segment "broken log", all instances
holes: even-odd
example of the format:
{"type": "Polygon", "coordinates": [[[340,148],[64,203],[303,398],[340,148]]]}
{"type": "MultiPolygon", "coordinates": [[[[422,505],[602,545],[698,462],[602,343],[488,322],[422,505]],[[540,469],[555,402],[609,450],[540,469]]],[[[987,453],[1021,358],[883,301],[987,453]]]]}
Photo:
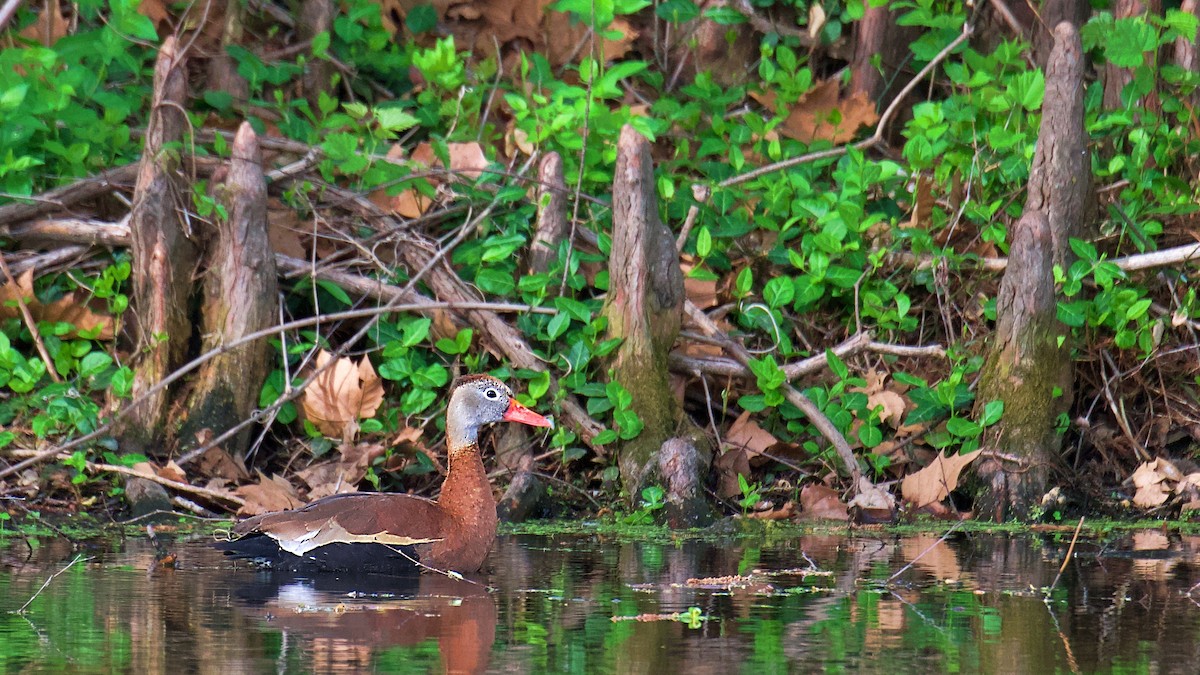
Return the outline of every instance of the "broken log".
{"type": "Polygon", "coordinates": [[[568,234],[567,198],[562,158],[555,152],[550,152],[539,163],[539,182],[537,188],[537,224],[534,237],[529,250],[526,266],[532,275],[546,273],[558,254],[559,246],[568,234]]]}
{"type": "Polygon", "coordinates": [[[1062,440],[1055,423],[1071,401],[1072,367],[1068,329],[1058,321],[1053,267],[1070,263],[1068,238],[1077,234],[1090,217],[1092,193],[1083,114],[1084,67],[1079,34],[1071,24],[1061,22],[1055,29],[1056,44],[1047,69],[1045,105],[1024,214],[1013,230],[1009,259],[997,299],[997,325],[981,376],[976,402],[977,417],[990,401],[1004,401],[1003,419],[983,432],[984,459],[976,468],[983,485],[975,503],[977,512],[998,521],[1016,517],[1028,517],[1045,492],[1050,468],[1057,457],[1062,440]]]}
{"type": "MultiPolygon", "coordinates": [[[[155,67],[152,107],[130,215],[132,261],[130,309],[127,325],[134,343],[132,396],[137,399],[184,362],[192,328],[188,307],[198,254],[179,212],[188,192],[177,182],[182,159],[178,147],[188,126],[186,99],[186,65],[174,36],[164,39],[155,67]]],[[[165,437],[169,400],[168,390],[147,397],[131,414],[119,431],[121,451],[128,453],[154,454],[165,437]]],[[[167,495],[161,486],[131,477],[126,488],[133,509],[134,513],[157,508],[167,495]]]]}
{"type": "MultiPolygon", "coordinates": [[[[243,122],[234,140],[227,180],[217,187],[217,199],[225,205],[227,217],[217,222],[218,234],[210,243],[202,316],[202,351],[208,351],[275,324],[278,303],[276,268],[267,232],[267,188],[262,169],[262,155],[250,124],[243,122]]],[[[268,341],[258,340],[217,356],[203,366],[195,378],[178,437],[184,450],[198,437],[210,438],[221,434],[250,415],[257,405],[260,390],[268,372],[272,349],[268,341]]],[[[247,428],[223,448],[233,456],[244,456],[249,432],[247,428]]]]}
{"type": "MultiPolygon", "coordinates": [[[[695,483],[701,485],[713,455],[706,435],[686,418],[670,388],[668,354],[680,331],[684,298],[683,277],[673,236],[659,218],[649,141],[627,124],[619,135],[613,191],[613,235],[609,266],[609,291],[603,311],[608,320],[609,335],[622,340],[612,362],[613,377],[631,394],[632,408],[644,425],[638,436],[622,441],[617,460],[627,497],[634,499],[653,473],[661,473],[658,456],[665,441],[682,435],[697,456],[681,465],[697,473],[695,483]]],[[[679,507],[697,510],[679,515],[683,521],[706,519],[707,503],[682,500],[679,507]]]]}

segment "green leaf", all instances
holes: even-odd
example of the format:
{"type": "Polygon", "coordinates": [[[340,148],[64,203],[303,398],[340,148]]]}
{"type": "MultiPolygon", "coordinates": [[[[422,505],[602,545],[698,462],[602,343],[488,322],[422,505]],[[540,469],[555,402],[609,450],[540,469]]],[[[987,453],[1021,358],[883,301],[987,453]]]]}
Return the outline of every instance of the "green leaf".
{"type": "Polygon", "coordinates": [[[427,3],[418,5],[409,9],[405,18],[406,27],[415,35],[433,31],[437,25],[438,16],[437,11],[432,4],[427,3]]]}
{"type": "Polygon", "coordinates": [[[948,432],[960,438],[975,438],[981,433],[982,427],[972,420],[956,416],[949,419],[946,426],[948,432]]]}
{"type": "Polygon", "coordinates": [[[1134,16],[1115,20],[1111,38],[1104,43],[1105,56],[1111,64],[1121,68],[1133,68],[1142,65],[1146,53],[1155,50],[1158,45],[1158,30],[1147,22],[1144,16],[1134,16]]]}
{"type": "Polygon", "coordinates": [[[983,427],[990,426],[998,421],[1002,417],[1004,408],[1004,401],[1000,400],[995,400],[987,403],[984,407],[983,415],[981,421],[983,427]]]}
{"type": "Polygon", "coordinates": [[[552,317],[547,326],[547,331],[550,339],[556,339],[566,331],[570,324],[570,317],[565,313],[559,313],[552,317]]]}
{"type": "Polygon", "coordinates": [[[882,432],[877,426],[870,424],[864,424],[859,428],[858,437],[860,441],[865,448],[873,448],[879,445],[883,440],[883,436],[882,432]]]}
{"type": "Polygon", "coordinates": [[[794,282],[791,278],[784,276],[778,276],[769,280],[764,288],[763,296],[768,306],[774,309],[778,309],[786,306],[792,302],[794,298],[795,290],[794,282]]]}
{"type": "Polygon", "coordinates": [[[401,327],[401,344],[405,347],[413,347],[419,344],[428,337],[432,321],[429,318],[423,317],[410,321],[401,327]]]}
{"type": "Polygon", "coordinates": [[[419,121],[416,117],[402,109],[395,107],[383,107],[375,109],[374,113],[376,121],[383,130],[395,133],[401,133],[418,125],[419,121]]]}
{"type": "Polygon", "coordinates": [[[849,370],[845,363],[830,349],[826,349],[825,354],[827,362],[830,368],[839,379],[846,379],[849,375],[849,370]]]}
{"type": "Polygon", "coordinates": [[[707,226],[702,226],[697,234],[696,251],[697,255],[702,258],[707,257],[711,252],[713,243],[711,233],[707,226]]]}

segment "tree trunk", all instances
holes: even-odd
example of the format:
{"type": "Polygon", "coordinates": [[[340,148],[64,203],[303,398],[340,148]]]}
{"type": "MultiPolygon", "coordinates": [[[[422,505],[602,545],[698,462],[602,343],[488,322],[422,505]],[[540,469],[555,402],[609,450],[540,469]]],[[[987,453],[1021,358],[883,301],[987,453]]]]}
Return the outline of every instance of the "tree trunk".
{"type": "Polygon", "coordinates": [[[1005,402],[1003,419],[984,433],[983,448],[996,452],[978,465],[977,471],[985,486],[976,503],[978,513],[999,520],[1029,515],[1044,493],[1050,467],[1062,442],[1055,425],[1071,401],[1072,369],[1068,329],[1057,321],[1053,273],[1054,264],[1068,265],[1069,254],[1068,238],[1079,234],[1091,214],[1092,194],[1083,116],[1083,60],[1078,32],[1066,21],[1055,28],[1055,45],[1047,70],[1043,119],[1031,174],[1025,212],[1012,233],[1009,259],[997,300],[997,326],[977,394],[976,411],[995,399],[1005,402]]]}
{"type": "MultiPolygon", "coordinates": [[[[232,146],[232,156],[226,181],[217,188],[219,201],[225,205],[227,218],[218,223],[219,232],[209,259],[202,316],[203,335],[202,352],[212,350],[268,327],[276,320],[278,291],[274,255],[268,239],[267,222],[267,188],[262,169],[262,157],[255,134],[249,124],[244,122],[239,129],[232,146]]],[[[214,357],[198,371],[179,435],[181,442],[188,445],[199,436],[218,436],[250,416],[258,402],[258,393],[267,374],[271,350],[268,341],[260,340],[214,357]]],[[[248,427],[223,447],[232,455],[244,456],[249,431],[248,427]]]]}
{"type": "MultiPolygon", "coordinates": [[[[669,387],[668,354],[680,331],[684,298],[683,279],[673,238],[659,217],[648,141],[627,124],[620,133],[613,193],[613,239],[611,248],[609,294],[604,310],[610,335],[623,339],[613,361],[613,376],[632,396],[632,408],[644,425],[640,435],[621,444],[618,460],[623,485],[632,500],[651,474],[659,470],[659,450],[666,441],[677,435],[681,425],[691,426],[678,405],[669,387]]],[[[685,431],[698,458],[679,463],[698,475],[693,484],[698,485],[712,458],[704,434],[685,431]]]]}
{"type": "Polygon", "coordinates": [[[1044,0],[1041,5],[1039,15],[1033,17],[1032,26],[1032,40],[1036,62],[1039,67],[1046,69],[1055,42],[1051,29],[1063,22],[1069,22],[1077,29],[1088,21],[1091,11],[1091,5],[1085,0],[1044,0]]]}
{"type": "MultiPolygon", "coordinates": [[[[179,217],[187,193],[177,182],[181,164],[178,148],[164,149],[168,144],[181,142],[186,125],[186,68],[174,38],[168,37],[162,45],[155,69],[152,109],[130,215],[132,263],[132,309],[129,327],[136,346],[133,366],[135,377],[132,393],[135,398],[159,382],[185,359],[192,328],[188,309],[198,253],[191,239],[192,234],[179,217]]],[[[120,433],[123,451],[143,452],[163,439],[169,396],[167,391],[160,391],[147,399],[135,409],[120,433]]]]}
{"type": "MultiPolygon", "coordinates": [[[[303,0],[300,19],[297,25],[302,39],[310,42],[319,33],[332,31],[335,10],[331,0],[303,0]]],[[[309,52],[302,81],[303,93],[315,115],[319,110],[319,100],[322,93],[328,94],[331,83],[331,64],[326,58],[319,58],[309,52]]]]}
{"type": "Polygon", "coordinates": [[[898,80],[895,76],[899,72],[910,55],[908,45],[919,36],[915,27],[897,26],[895,13],[884,6],[875,6],[868,0],[864,0],[864,15],[862,20],[855,23],[853,31],[854,49],[853,59],[850,65],[851,75],[849,87],[849,93],[861,92],[877,104],[884,98],[889,83],[887,79],[898,80]],[[878,63],[873,62],[878,56],[878,63]]]}

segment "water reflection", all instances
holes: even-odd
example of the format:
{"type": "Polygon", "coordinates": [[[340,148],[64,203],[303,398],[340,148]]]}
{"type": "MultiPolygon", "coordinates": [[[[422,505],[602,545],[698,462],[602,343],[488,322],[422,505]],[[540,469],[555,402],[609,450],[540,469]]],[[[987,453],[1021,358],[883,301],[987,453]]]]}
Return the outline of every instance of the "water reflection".
{"type": "Polygon", "coordinates": [[[817,535],[708,541],[629,542],[577,536],[501,537],[487,576],[462,581],[430,574],[407,580],[382,577],[313,579],[266,574],[227,559],[200,541],[177,543],[177,569],[153,568],[154,548],[142,540],[74,547],[63,539],[7,540],[0,548],[0,672],[398,672],[618,672],[622,673],[847,672],[1193,672],[1200,659],[1200,607],[1187,592],[1200,578],[1200,538],[1153,530],[1081,544],[1046,602],[1066,550],[1069,532],[1027,537],[966,535],[856,536],[817,535]],[[13,614],[55,572],[81,553],[93,559],[62,572],[30,605],[25,616],[13,614]]]}

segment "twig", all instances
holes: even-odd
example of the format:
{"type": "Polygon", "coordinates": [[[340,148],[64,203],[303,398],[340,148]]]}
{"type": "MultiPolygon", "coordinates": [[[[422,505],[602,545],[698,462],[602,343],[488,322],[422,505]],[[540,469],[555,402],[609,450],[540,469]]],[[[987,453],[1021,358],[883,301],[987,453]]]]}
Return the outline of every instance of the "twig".
{"type": "Polygon", "coordinates": [[[889,583],[908,570],[918,561],[937,546],[943,542],[966,521],[964,520],[958,520],[953,525],[934,542],[895,573],[886,579],[889,583]]]}
{"type": "Polygon", "coordinates": [[[213,501],[227,502],[240,508],[245,504],[245,500],[235,495],[224,493],[161,477],[156,474],[144,472],[127,467],[102,463],[96,463],[88,462],[86,466],[89,471],[118,473],[151,481],[181,492],[185,492],[205,497],[213,501]]]}
{"type": "Polygon", "coordinates": [[[92,557],[83,558],[82,554],[79,554],[69,563],[65,567],[49,576],[38,590],[18,610],[10,611],[10,614],[24,615],[27,608],[49,585],[54,579],[72,567],[76,563],[81,561],[86,562],[92,560],[92,557]]]}
{"type": "MultiPolygon", "coordinates": [[[[45,365],[46,371],[55,383],[61,383],[62,381],[40,335],[37,324],[34,320],[27,304],[18,291],[14,296],[22,318],[30,332],[36,348],[45,365]]],[[[0,251],[0,269],[4,274],[10,284],[16,289],[17,283],[9,268],[4,255],[0,251]]]]}
{"type": "Polygon", "coordinates": [[[3,29],[14,14],[21,2],[21,0],[6,0],[3,6],[0,6],[0,29],[3,29]]]}
{"type": "Polygon", "coordinates": [[[1047,597],[1052,592],[1057,585],[1061,577],[1068,565],[1072,557],[1075,546],[1086,517],[1081,517],[1076,527],[1065,557],[1052,583],[1046,592],[1047,597]]]}
{"type": "MultiPolygon", "coordinates": [[[[852,490],[857,490],[862,474],[852,449],[842,435],[821,410],[799,391],[786,382],[780,388],[786,400],[799,409],[818,430],[833,446],[842,462],[844,469],[851,475],[853,485],[852,490]]],[[[727,352],[744,365],[748,367],[751,357],[745,348],[726,336],[715,323],[689,300],[684,301],[685,314],[699,327],[718,341],[727,352]]]]}

